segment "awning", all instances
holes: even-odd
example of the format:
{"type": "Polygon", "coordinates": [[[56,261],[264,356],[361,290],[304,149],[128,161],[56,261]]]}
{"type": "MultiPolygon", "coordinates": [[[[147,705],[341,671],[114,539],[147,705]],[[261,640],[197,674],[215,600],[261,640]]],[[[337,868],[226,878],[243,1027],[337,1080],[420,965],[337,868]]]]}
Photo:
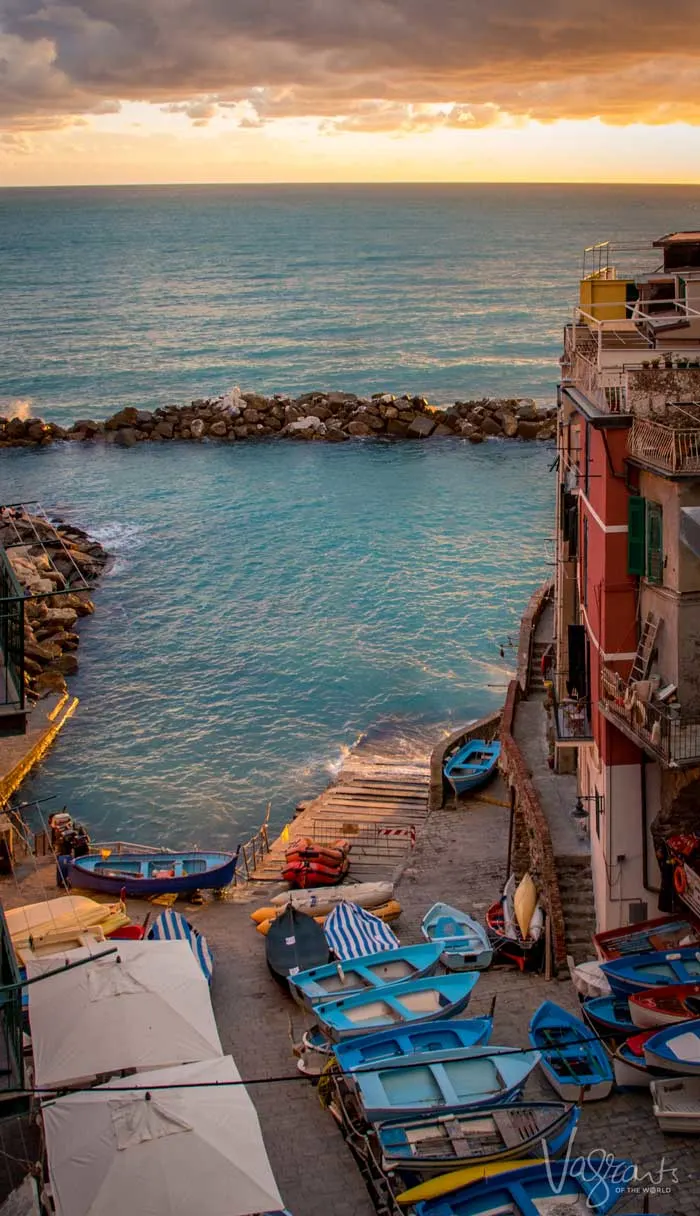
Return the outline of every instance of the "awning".
{"type": "Polygon", "coordinates": [[[36,1086],[41,1087],[65,1085],[102,1074],[111,1074],[127,1068],[143,1069],[206,1060],[223,1055],[212,1009],[208,984],[187,941],[120,941],[27,962],[28,979],[55,969],[63,962],[76,962],[116,945],[117,952],[28,986],[29,1011],[36,1086]]]}

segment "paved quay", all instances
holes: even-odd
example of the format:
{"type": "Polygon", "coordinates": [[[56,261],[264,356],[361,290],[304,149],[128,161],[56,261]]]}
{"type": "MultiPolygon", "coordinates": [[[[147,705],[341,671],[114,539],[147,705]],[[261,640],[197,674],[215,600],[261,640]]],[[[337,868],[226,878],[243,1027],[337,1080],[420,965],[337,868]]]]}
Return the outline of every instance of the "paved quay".
{"type": "MultiPolygon", "coordinates": [[[[264,941],[248,918],[251,909],[265,902],[276,888],[262,885],[242,888],[232,901],[213,901],[200,908],[177,905],[207,935],[216,960],[212,996],[223,1047],[235,1057],[244,1078],[261,1082],[248,1087],[261,1119],[265,1141],[282,1196],[295,1216],[371,1216],[373,1209],[353,1159],[330,1115],[320,1107],[314,1087],[304,1079],[298,1079],[291,1046],[306,1025],[304,1016],[272,980],[265,963],[264,941]]],[[[508,810],[496,804],[501,796],[497,784],[488,790],[490,801],[461,803],[457,811],[452,804],[430,816],[400,881],[397,893],[405,911],[395,927],[404,944],[419,940],[419,922],[430,904],[439,897],[482,916],[504,882],[509,820],[508,810]]],[[[653,1117],[648,1093],[616,1094],[604,1102],[585,1105],[575,1148],[581,1154],[601,1150],[630,1159],[657,1178],[663,1161],[667,1179],[675,1169],[678,1179],[667,1194],[651,1195],[649,1210],[662,1216],[700,1216],[700,1153],[697,1140],[662,1136],[653,1117]]],[[[545,982],[541,976],[521,975],[511,968],[494,968],[481,976],[469,1009],[473,1015],[488,1012],[492,999],[496,997],[494,1043],[527,1047],[527,1022],[541,1001],[549,997],[575,1011],[578,1002],[569,980],[545,982]]],[[[40,898],[40,873],[49,896],[55,894],[52,868],[44,864],[26,885],[2,882],[3,902],[18,903],[23,888],[31,898],[40,898]]],[[[529,1084],[528,1096],[553,1097],[544,1078],[536,1074],[529,1084]]],[[[642,1196],[630,1197],[619,1213],[641,1211],[642,1196]]],[[[131,905],[132,914],[140,920],[147,906],[131,905]]]]}

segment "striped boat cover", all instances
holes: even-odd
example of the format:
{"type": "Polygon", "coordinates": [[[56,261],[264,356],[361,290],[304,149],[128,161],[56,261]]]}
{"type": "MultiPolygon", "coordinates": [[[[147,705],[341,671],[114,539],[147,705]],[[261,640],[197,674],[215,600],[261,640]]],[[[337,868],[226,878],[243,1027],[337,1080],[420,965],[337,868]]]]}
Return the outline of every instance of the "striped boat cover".
{"type": "Polygon", "coordinates": [[[152,925],[148,933],[148,938],[152,940],[187,940],[208,982],[211,983],[213,971],[213,959],[206,938],[201,934],[179,913],[169,908],[161,914],[152,925]]]}
{"type": "Polygon", "coordinates": [[[340,960],[348,960],[371,954],[394,949],[399,946],[399,941],[389,926],[385,925],[382,920],[368,911],[349,901],[343,901],[338,904],[325,919],[324,931],[330,947],[340,960]]]}

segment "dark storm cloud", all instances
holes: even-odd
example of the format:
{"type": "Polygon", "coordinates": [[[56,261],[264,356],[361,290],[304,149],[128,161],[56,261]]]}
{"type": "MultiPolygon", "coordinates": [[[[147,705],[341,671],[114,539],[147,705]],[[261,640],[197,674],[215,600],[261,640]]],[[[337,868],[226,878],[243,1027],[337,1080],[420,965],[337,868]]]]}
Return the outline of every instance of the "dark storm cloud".
{"type": "Polygon", "coordinates": [[[567,0],[281,0],[0,0],[0,117],[6,129],[58,125],[120,100],[147,100],[179,109],[200,125],[215,115],[217,105],[250,101],[244,125],[255,126],[277,117],[314,115],[337,130],[409,130],[439,124],[464,127],[490,125],[500,113],[544,119],[601,116],[609,122],[700,120],[700,25],[696,0],[679,0],[671,7],[645,0],[592,0],[586,5],[567,0]],[[420,106],[444,102],[442,114],[429,116],[420,106]]]}

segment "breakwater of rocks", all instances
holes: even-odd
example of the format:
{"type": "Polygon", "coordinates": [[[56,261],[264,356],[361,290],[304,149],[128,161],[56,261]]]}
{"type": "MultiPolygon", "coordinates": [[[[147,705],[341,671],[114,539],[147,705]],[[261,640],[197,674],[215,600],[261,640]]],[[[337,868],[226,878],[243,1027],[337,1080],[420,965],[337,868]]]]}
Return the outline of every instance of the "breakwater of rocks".
{"type": "Polygon", "coordinates": [[[4,549],[16,579],[24,593],[24,656],[25,690],[30,703],[50,694],[67,692],[65,679],[78,671],[77,651],[80,639],[76,627],[78,620],[95,612],[89,590],[107,565],[109,556],[102,546],[80,529],[62,523],[53,524],[44,517],[28,513],[25,509],[1,507],[0,512],[0,544],[4,549]]]}
{"type": "Polygon", "coordinates": [[[287,438],[302,441],[344,442],[353,439],[421,440],[455,436],[476,444],[492,438],[552,440],[556,433],[556,409],[539,409],[531,399],[484,399],[459,402],[445,408],[432,405],[423,397],[382,393],[366,398],[343,392],[309,392],[295,398],[283,395],[265,396],[235,389],[221,397],[196,400],[185,406],[168,406],[149,411],[126,406],[105,421],[81,419],[68,428],[36,418],[0,418],[0,447],[39,446],[59,441],[101,441],[129,448],[140,442],[195,441],[213,440],[226,442],[259,439],[287,438]]]}

